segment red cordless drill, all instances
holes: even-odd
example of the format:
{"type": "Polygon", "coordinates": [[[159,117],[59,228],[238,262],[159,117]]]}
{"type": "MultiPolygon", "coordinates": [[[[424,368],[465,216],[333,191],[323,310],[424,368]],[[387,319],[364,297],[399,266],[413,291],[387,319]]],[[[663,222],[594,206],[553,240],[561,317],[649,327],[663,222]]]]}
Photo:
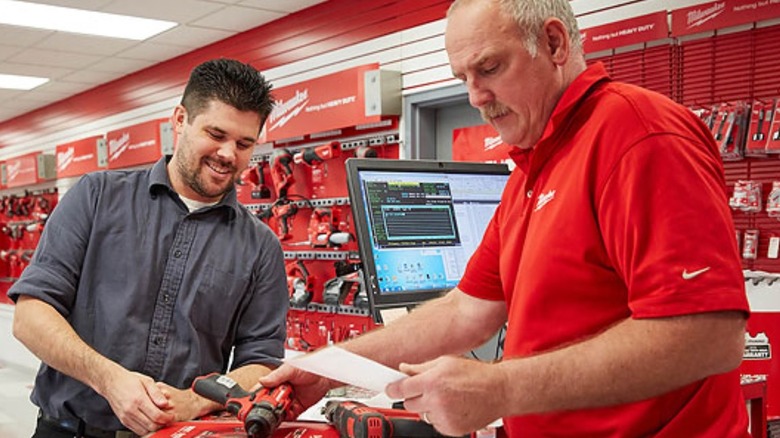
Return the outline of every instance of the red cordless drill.
{"type": "Polygon", "coordinates": [[[387,409],[371,407],[355,401],[328,401],[323,409],[323,414],[327,419],[337,430],[341,438],[401,438],[444,437],[439,433],[431,425],[421,420],[418,414],[400,409],[387,409]]]}
{"type": "Polygon", "coordinates": [[[278,198],[286,198],[289,187],[294,183],[294,179],[292,167],[293,161],[293,157],[289,150],[283,148],[274,150],[270,158],[270,170],[271,176],[278,198]]]}
{"type": "Polygon", "coordinates": [[[283,384],[273,388],[266,388],[262,387],[256,391],[247,392],[228,376],[213,373],[209,375],[196,378],[192,387],[194,392],[208,399],[224,405],[226,410],[237,417],[243,423],[248,436],[254,438],[269,438],[284,420],[294,420],[300,413],[299,405],[295,402],[292,387],[288,384],[283,384]]]}

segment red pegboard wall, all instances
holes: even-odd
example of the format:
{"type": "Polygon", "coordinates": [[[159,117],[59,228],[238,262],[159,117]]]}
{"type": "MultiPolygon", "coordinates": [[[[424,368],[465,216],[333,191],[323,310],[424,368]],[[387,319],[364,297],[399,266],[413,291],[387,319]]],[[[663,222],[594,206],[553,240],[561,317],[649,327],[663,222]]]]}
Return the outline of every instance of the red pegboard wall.
{"type": "Polygon", "coordinates": [[[767,196],[771,190],[773,181],[780,181],[780,157],[771,156],[767,158],[748,158],[738,161],[724,163],[728,193],[733,193],[735,183],[739,180],[751,180],[761,183],[762,207],[761,212],[753,213],[733,210],[732,216],[734,220],[735,226],[741,237],[740,242],[742,248],[744,244],[744,231],[749,230],[759,230],[759,235],[757,252],[758,256],[755,260],[743,259],[743,269],[780,273],[780,258],[767,258],[770,237],[780,237],[780,219],[769,216],[766,211],[766,202],[767,196]]]}
{"type": "MultiPolygon", "coordinates": [[[[692,109],[739,101],[768,100],[780,97],[780,59],[776,49],[780,36],[780,24],[766,27],[756,27],[739,32],[719,33],[681,41],[673,40],[669,43],[622,52],[614,51],[610,54],[587,60],[591,62],[601,61],[615,80],[636,84],[666,95],[692,109]]],[[[767,196],[771,190],[773,181],[780,180],[780,156],[770,155],[766,157],[752,157],[724,163],[728,192],[730,197],[737,180],[752,180],[760,182],[762,187],[762,212],[750,213],[733,210],[735,226],[742,236],[747,229],[759,229],[758,257],[754,260],[743,260],[743,269],[780,273],[780,259],[766,258],[770,236],[780,236],[780,221],[767,215],[765,208],[767,196]]]]}

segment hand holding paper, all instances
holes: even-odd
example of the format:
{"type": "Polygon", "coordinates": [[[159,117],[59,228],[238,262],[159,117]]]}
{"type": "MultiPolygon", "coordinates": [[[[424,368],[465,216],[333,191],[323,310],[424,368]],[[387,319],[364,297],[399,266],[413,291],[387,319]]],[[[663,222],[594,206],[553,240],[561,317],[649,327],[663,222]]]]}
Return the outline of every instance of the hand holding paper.
{"type": "Polygon", "coordinates": [[[307,354],[284,360],[287,364],[305,371],[362,388],[382,392],[387,384],[407,377],[407,375],[396,370],[336,346],[332,346],[307,354]]]}

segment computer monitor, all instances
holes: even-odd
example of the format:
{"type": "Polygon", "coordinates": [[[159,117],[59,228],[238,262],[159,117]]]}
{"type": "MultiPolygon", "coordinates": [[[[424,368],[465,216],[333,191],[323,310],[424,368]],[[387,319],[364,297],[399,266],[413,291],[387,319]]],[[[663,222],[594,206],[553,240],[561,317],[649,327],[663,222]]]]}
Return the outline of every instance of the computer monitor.
{"type": "Polygon", "coordinates": [[[370,306],[375,319],[381,321],[380,312],[385,309],[404,307],[410,308],[426,300],[440,296],[457,285],[463,274],[468,260],[482,239],[485,229],[499,202],[510,172],[504,164],[412,160],[357,159],[346,160],[349,193],[370,306]]]}

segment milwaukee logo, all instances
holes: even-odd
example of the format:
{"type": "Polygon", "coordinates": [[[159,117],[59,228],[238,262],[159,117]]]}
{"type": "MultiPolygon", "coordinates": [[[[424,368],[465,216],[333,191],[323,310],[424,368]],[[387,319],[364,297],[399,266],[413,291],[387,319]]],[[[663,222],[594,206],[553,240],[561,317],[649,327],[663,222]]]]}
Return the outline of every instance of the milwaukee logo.
{"type": "Polygon", "coordinates": [[[18,162],[9,163],[7,167],[8,176],[7,180],[11,181],[15,180],[19,176],[21,167],[21,162],[17,161],[18,162]]]}
{"type": "Polygon", "coordinates": [[[296,90],[295,95],[287,101],[281,101],[277,103],[269,116],[269,121],[270,125],[268,129],[269,132],[273,130],[284,126],[291,119],[300,113],[309,101],[309,93],[308,88],[302,91],[296,90]]]}
{"type": "Polygon", "coordinates": [[[502,144],[504,143],[502,141],[499,135],[495,137],[486,137],[484,140],[484,151],[488,151],[496,148],[502,144]]]}
{"type": "Polygon", "coordinates": [[[109,140],[108,144],[109,152],[109,161],[113,161],[117,159],[128,147],[130,143],[130,135],[127,131],[118,138],[109,140]]]}
{"type": "Polygon", "coordinates": [[[704,9],[699,9],[693,10],[687,13],[687,24],[688,28],[692,28],[697,27],[713,19],[725,11],[725,2],[714,3],[711,7],[704,9]]]}
{"type": "Polygon", "coordinates": [[[538,211],[540,210],[546,205],[554,199],[555,194],[555,190],[552,190],[548,192],[540,195],[539,194],[537,201],[536,206],[534,211],[538,211]]]}
{"type": "Polygon", "coordinates": [[[75,153],[75,147],[67,147],[69,148],[65,151],[57,154],[57,161],[58,165],[57,167],[60,172],[68,168],[73,161],[75,153]]]}

